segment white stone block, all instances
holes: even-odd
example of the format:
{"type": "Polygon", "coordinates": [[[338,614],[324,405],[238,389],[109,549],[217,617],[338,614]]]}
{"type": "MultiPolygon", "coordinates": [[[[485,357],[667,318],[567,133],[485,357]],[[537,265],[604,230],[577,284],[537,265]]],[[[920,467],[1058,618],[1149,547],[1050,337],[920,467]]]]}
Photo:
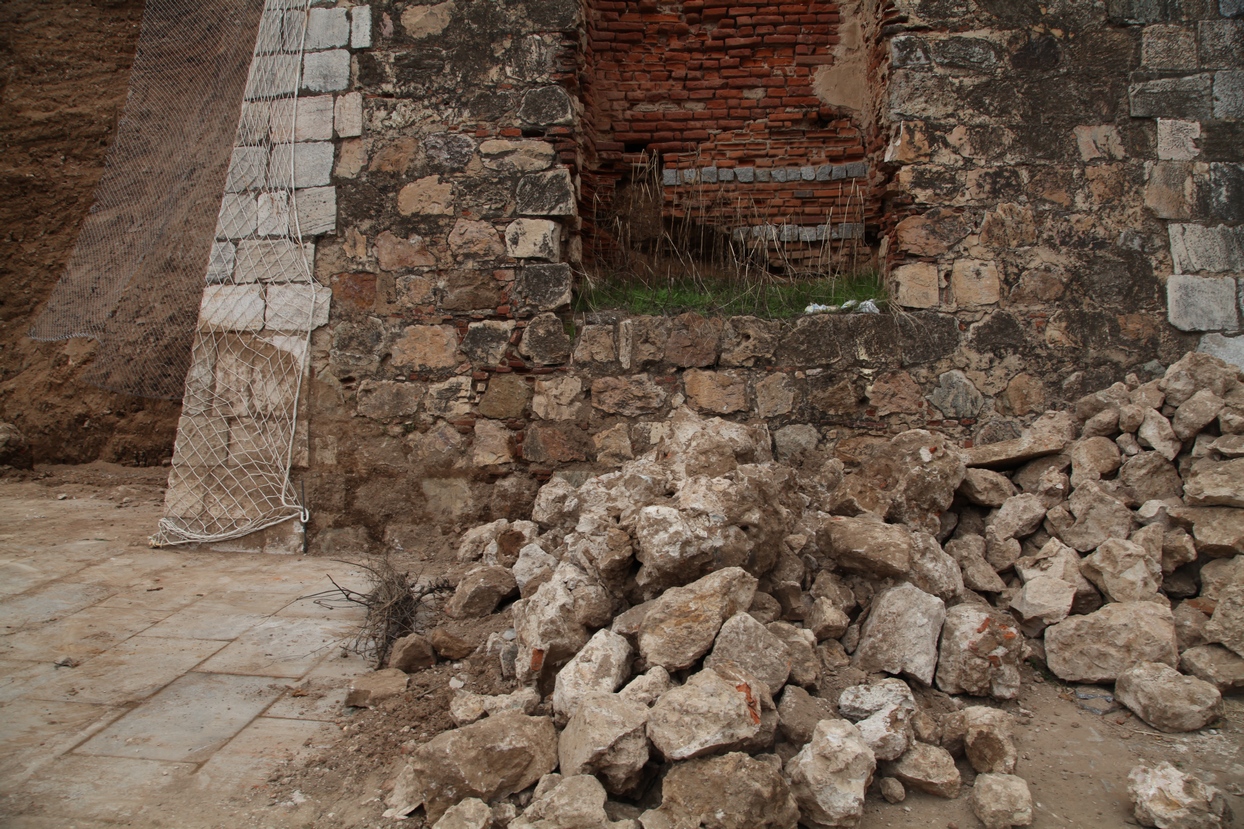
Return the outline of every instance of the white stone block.
{"type": "Polygon", "coordinates": [[[1168,227],[1172,257],[1176,273],[1188,273],[1209,272],[1213,273],[1244,272],[1244,227],[1234,227],[1222,226],[1208,227],[1200,225],[1170,223],[1168,227]]]}
{"type": "Polygon", "coordinates": [[[236,249],[234,244],[230,242],[214,242],[211,248],[206,280],[210,284],[221,284],[231,281],[236,257],[236,249]]]}
{"type": "Polygon", "coordinates": [[[304,281],[310,277],[312,271],[314,248],[311,243],[305,243],[300,247],[295,241],[288,239],[270,240],[247,240],[239,243],[236,256],[235,282],[289,282],[304,281]]]}
{"type": "Polygon", "coordinates": [[[280,99],[271,104],[270,129],[267,134],[274,144],[291,144],[291,131],[293,135],[292,141],[331,141],[333,129],[333,95],[280,99]]]}
{"type": "Polygon", "coordinates": [[[270,127],[272,102],[266,101],[248,101],[243,103],[235,136],[235,144],[240,146],[245,145],[259,145],[267,139],[270,127]]]}
{"type": "Polygon", "coordinates": [[[1236,337],[1227,337],[1217,333],[1211,333],[1203,336],[1197,349],[1198,352],[1210,354],[1236,366],[1244,371],[1244,336],[1236,337]]]}
{"type": "Polygon", "coordinates": [[[246,146],[233,148],[226,180],[226,192],[238,192],[259,189],[265,186],[268,163],[268,152],[262,147],[253,147],[246,146]]]}
{"type": "Polygon", "coordinates": [[[289,233],[289,195],[286,190],[262,192],[257,199],[257,234],[261,236],[283,236],[289,233]]]}
{"type": "Polygon", "coordinates": [[[300,188],[324,186],[330,184],[334,157],[334,145],[330,142],[305,142],[294,144],[281,144],[273,147],[268,174],[269,181],[273,187],[300,188]]]}
{"type": "Polygon", "coordinates": [[[266,297],[267,301],[265,323],[265,328],[271,331],[304,331],[322,326],[328,323],[331,292],[328,288],[315,286],[311,284],[268,285],[266,297]]]}
{"type": "Polygon", "coordinates": [[[238,239],[253,235],[257,226],[257,197],[250,193],[227,193],[223,196],[217,224],[216,239],[238,239]]]}
{"type": "MultiPolygon", "coordinates": [[[[351,30],[346,8],[311,8],[306,27],[305,40],[300,47],[306,50],[320,50],[344,47],[349,43],[351,30]]],[[[292,52],[301,45],[295,42],[292,47],[287,42],[287,49],[292,52]]]]}
{"type": "Polygon", "coordinates": [[[304,237],[320,235],[336,231],[336,206],[335,187],[328,186],[296,190],[295,194],[297,222],[293,229],[304,237]]]}
{"type": "Polygon", "coordinates": [[[1183,331],[1233,331],[1239,328],[1236,279],[1231,277],[1203,277],[1180,274],[1169,276],[1167,284],[1168,318],[1171,324],[1183,331]]]}
{"type": "Polygon", "coordinates": [[[355,49],[371,48],[372,44],[372,14],[370,5],[354,6],[350,11],[351,21],[351,46],[355,49]]]}
{"type": "Polygon", "coordinates": [[[283,52],[287,12],[279,8],[271,7],[264,10],[262,15],[257,36],[255,53],[260,54],[269,54],[283,52]]]}
{"type": "Polygon", "coordinates": [[[253,58],[245,95],[246,100],[283,97],[293,95],[297,90],[299,59],[298,55],[278,54],[274,55],[260,55],[253,58]]]}
{"type": "Polygon", "coordinates": [[[560,260],[560,227],[555,221],[540,219],[517,219],[508,226],[505,232],[506,250],[511,257],[522,259],[540,259],[555,262],[560,260]]]}
{"type": "Polygon", "coordinates": [[[353,92],[339,96],[336,101],[335,118],[336,132],[338,136],[344,138],[361,136],[363,128],[363,102],[362,93],[353,92]]]}
{"type": "Polygon", "coordinates": [[[263,287],[259,285],[209,285],[205,289],[201,302],[199,317],[199,328],[227,331],[258,331],[264,327],[265,308],[263,287]]]}
{"type": "Polygon", "coordinates": [[[303,62],[304,71],[303,80],[303,87],[314,92],[331,92],[345,90],[350,84],[350,53],[344,50],[331,50],[320,52],[309,52],[304,55],[303,62]]]}
{"type": "Polygon", "coordinates": [[[1158,158],[1162,160],[1185,161],[1194,159],[1201,153],[1197,143],[1201,135],[1201,127],[1200,122],[1165,119],[1157,119],[1157,130],[1158,158]]]}

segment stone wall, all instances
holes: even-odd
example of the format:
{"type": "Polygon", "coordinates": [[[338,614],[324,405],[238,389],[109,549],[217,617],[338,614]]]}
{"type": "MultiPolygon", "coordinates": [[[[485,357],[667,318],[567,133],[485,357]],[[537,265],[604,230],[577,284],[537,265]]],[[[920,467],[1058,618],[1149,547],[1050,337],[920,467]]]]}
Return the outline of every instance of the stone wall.
{"type": "MultiPolygon", "coordinates": [[[[907,428],[934,423],[968,445],[1008,439],[1031,415],[1132,374],[1150,375],[1190,348],[1237,344],[1239,254],[1239,116],[1231,97],[1239,65],[1241,10],[1231,3],[1027,3],[945,0],[844,3],[807,53],[795,33],[793,68],[812,68],[819,105],[774,99],[769,113],[802,112],[800,129],[845,129],[851,146],[826,135],[814,163],[774,163],[792,192],[822,177],[865,181],[877,207],[862,215],[892,289],[890,313],[811,316],[792,321],[571,315],[569,305],[591,218],[585,205],[607,152],[616,169],[669,136],[629,140],[611,127],[646,111],[598,73],[608,30],[649,51],[648,26],[667,26],[669,38],[705,33],[707,12],[740,28],[772,25],[722,3],[580,5],[574,0],[426,4],[377,0],[372,48],[354,53],[350,89],[363,95],[363,134],[335,138],[336,228],[316,244],[316,277],[332,290],[331,316],[311,339],[308,466],[299,475],[311,512],[310,549],[327,553],[416,543],[428,524],[447,528],[526,513],[539,482],[555,474],[576,478],[617,465],[654,445],[678,406],[768,426],[780,455],[819,441],[852,462],[863,443],[907,428]],[[619,107],[604,130],[602,100],[619,107]]],[[[663,156],[661,175],[668,188],[705,183],[704,170],[736,169],[733,186],[754,185],[762,162],[716,154],[737,127],[723,121],[663,156]]],[[[806,85],[808,73],[791,72],[792,86],[806,85]]]]}

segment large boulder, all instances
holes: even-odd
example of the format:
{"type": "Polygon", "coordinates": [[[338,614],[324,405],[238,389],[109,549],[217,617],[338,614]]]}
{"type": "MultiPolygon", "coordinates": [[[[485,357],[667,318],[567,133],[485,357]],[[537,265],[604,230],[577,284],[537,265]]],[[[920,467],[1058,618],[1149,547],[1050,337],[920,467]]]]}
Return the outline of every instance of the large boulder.
{"type": "Polygon", "coordinates": [[[415,750],[398,778],[387,800],[391,815],[404,817],[423,805],[429,822],[435,822],[446,809],[466,797],[477,797],[487,802],[503,797],[533,785],[544,775],[554,770],[558,764],[557,732],[549,717],[532,717],[513,711],[492,716],[467,726],[444,732],[415,750]]]}
{"type": "Polygon", "coordinates": [[[1180,668],[1186,673],[1213,684],[1223,695],[1244,693],[1244,658],[1219,645],[1208,644],[1189,648],[1181,654],[1180,668]]]}
{"type": "Polygon", "coordinates": [[[1222,792],[1193,776],[1180,771],[1166,761],[1155,765],[1141,764],[1133,769],[1128,775],[1128,794],[1134,806],[1135,816],[1140,825],[1162,829],[1227,829],[1231,824],[1233,815],[1222,792]]]}
{"type": "Polygon", "coordinates": [[[951,608],[947,613],[941,636],[941,643],[936,673],[938,687],[947,693],[966,693],[978,696],[989,696],[999,699],[1013,699],[1020,693],[1020,668],[1023,656],[1023,636],[1008,617],[986,605],[964,603],[951,608]]]}
{"type": "Polygon", "coordinates": [[[562,725],[574,714],[581,701],[589,695],[599,693],[611,693],[621,687],[630,677],[632,647],[626,638],[607,629],[603,629],[596,632],[588,642],[558,673],[555,683],[552,702],[556,721],[562,725]]]}
{"type": "Polygon", "coordinates": [[[704,662],[705,667],[712,667],[723,662],[733,662],[760,679],[774,695],[785,685],[791,669],[790,650],[787,645],[748,613],[738,613],[725,622],[718,633],[713,649],[704,662]]]}
{"type": "Polygon", "coordinates": [[[584,698],[560,735],[558,749],[561,773],[569,775],[594,774],[600,778],[611,793],[627,793],[639,782],[649,757],[649,747],[646,730],[649,710],[645,703],[615,694],[594,694],[584,698]]]}
{"type": "Polygon", "coordinates": [[[648,736],[653,746],[668,760],[676,761],[743,748],[762,731],[762,709],[776,710],[766,688],[757,679],[750,682],[736,682],[713,669],[706,669],[692,676],[684,685],[672,688],[660,697],[650,711],[647,727],[648,736]]]}
{"type": "Polygon", "coordinates": [[[871,782],[876,765],[875,757],[855,726],[843,719],[825,719],[816,726],[811,741],[786,763],[786,773],[801,813],[800,823],[809,829],[826,829],[856,826],[862,817],[866,791],[871,782]]]}
{"type": "Polygon", "coordinates": [[[510,829],[634,829],[633,821],[611,821],[604,808],[608,798],[605,789],[597,779],[589,775],[565,776],[552,785],[538,788],[525,813],[509,823],[510,829]]]}
{"type": "Polygon", "coordinates": [[[937,641],[947,614],[942,599],[930,595],[911,584],[901,584],[877,594],[869,615],[862,628],[860,642],[854,656],[854,665],[861,670],[908,675],[929,686],[932,682],[937,664],[937,641]]]}
{"type": "Polygon", "coordinates": [[[688,585],[670,589],[653,602],[640,624],[638,638],[640,653],[649,665],[658,665],[672,671],[688,668],[708,652],[725,620],[749,608],[756,591],[757,580],[741,568],[733,567],[714,572],[688,585]]]}
{"type": "Polygon", "coordinates": [[[1220,692],[1211,684],[1198,678],[1185,676],[1166,664],[1141,662],[1123,672],[1117,679],[1114,692],[1115,698],[1148,724],[1162,731],[1176,733],[1198,730],[1219,718],[1224,711],[1220,692]]]}
{"type": "Polygon", "coordinates": [[[1113,682],[1127,669],[1141,662],[1159,662],[1173,667],[1179,663],[1173,614],[1169,608],[1155,602],[1126,602],[1109,604],[1089,615],[1072,617],[1045,630],[1045,640],[1048,668],[1064,681],[1094,683],[1113,682]]]}
{"type": "Polygon", "coordinates": [[[1194,464],[1191,471],[1184,479],[1184,495],[1186,503],[1191,506],[1207,506],[1244,507],[1244,457],[1220,462],[1202,460],[1194,464]]]}
{"type": "Polygon", "coordinates": [[[734,752],[719,757],[703,758],[675,764],[662,781],[661,806],[642,815],[640,821],[644,829],[682,829],[686,827],[710,827],[714,829],[795,829],[800,817],[798,805],[781,771],[780,761],[773,755],[754,758],[744,753],[734,752]]]}
{"type": "Polygon", "coordinates": [[[866,514],[852,518],[830,515],[817,530],[817,544],[836,565],[844,570],[872,578],[903,577],[910,571],[914,552],[914,537],[907,527],[885,523],[876,517],[866,514]]]}

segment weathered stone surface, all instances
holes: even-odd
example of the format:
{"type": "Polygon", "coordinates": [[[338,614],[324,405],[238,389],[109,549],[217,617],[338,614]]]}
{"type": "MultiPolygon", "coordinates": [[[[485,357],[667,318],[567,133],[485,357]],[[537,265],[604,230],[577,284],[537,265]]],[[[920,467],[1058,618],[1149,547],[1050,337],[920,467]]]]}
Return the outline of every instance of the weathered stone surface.
{"type": "Polygon", "coordinates": [[[938,385],[930,395],[929,400],[946,418],[954,420],[977,417],[984,405],[984,397],[970,380],[959,370],[952,370],[942,374],[938,380],[938,385]]]}
{"type": "Polygon", "coordinates": [[[829,599],[823,597],[815,598],[807,610],[803,621],[807,629],[812,632],[817,641],[840,638],[845,632],[850,623],[850,617],[829,599]]]}
{"type": "Polygon", "coordinates": [[[1018,753],[1013,741],[1014,720],[1010,714],[1002,710],[983,706],[969,706],[961,712],[965,729],[964,740],[965,752],[974,770],[981,774],[989,773],[1010,774],[1014,772],[1018,758],[1018,753]]]}
{"type": "Polygon", "coordinates": [[[614,692],[630,678],[631,646],[627,639],[607,629],[603,629],[596,632],[587,643],[558,673],[552,699],[556,722],[564,723],[576,712],[583,699],[594,694],[614,692]]]}
{"type": "Polygon", "coordinates": [[[507,712],[515,711],[530,715],[535,713],[541,701],[540,694],[531,688],[523,688],[509,694],[501,695],[482,695],[462,690],[456,691],[450,702],[450,716],[458,726],[466,725],[485,717],[507,712]]]}
{"type": "Polygon", "coordinates": [[[1143,764],[1137,766],[1128,774],[1128,794],[1134,806],[1135,817],[1141,825],[1166,829],[1225,829],[1231,824],[1232,814],[1223,794],[1217,789],[1163,761],[1154,766],[1143,764]]]}
{"type": "Polygon", "coordinates": [[[1032,424],[1020,438],[973,447],[965,452],[966,464],[970,467],[1003,468],[1017,465],[1024,461],[1061,452],[1071,443],[1075,435],[1075,426],[1070,415],[1064,412],[1048,412],[1032,424]]]}
{"type": "Polygon", "coordinates": [[[435,824],[433,829],[488,829],[492,824],[493,813],[488,804],[477,798],[468,798],[446,810],[440,819],[435,824]]]}
{"type": "Polygon", "coordinates": [[[1209,389],[1202,389],[1178,407],[1171,421],[1172,428],[1179,440],[1187,440],[1193,437],[1217,418],[1226,403],[1209,389]]]}
{"type": "Polygon", "coordinates": [[[545,668],[564,664],[589,640],[587,627],[599,628],[608,623],[612,608],[607,593],[594,579],[573,564],[562,562],[549,580],[540,586],[532,596],[515,602],[511,609],[518,641],[520,645],[519,666],[521,675],[538,674],[545,668]]]}
{"type": "Polygon", "coordinates": [[[1074,586],[1060,579],[1047,576],[1038,576],[1026,581],[1023,587],[1010,599],[1009,606],[1019,617],[1023,623],[1021,627],[1026,634],[1034,636],[1040,633],[1044,628],[1062,621],[1069,615],[1076,596],[1076,590],[1074,586]]]}
{"type": "Polygon", "coordinates": [[[1173,617],[1169,608],[1153,602],[1111,603],[1088,616],[1074,616],[1046,630],[1045,639],[1048,665],[1051,671],[1062,679],[1075,682],[1112,682],[1127,669],[1140,662],[1159,662],[1173,667],[1178,664],[1178,657],[1173,617]]]}
{"type": "Polygon", "coordinates": [[[519,353],[540,365],[549,365],[563,363],[570,359],[570,340],[562,320],[552,313],[546,313],[538,316],[530,321],[524,331],[519,346],[519,353]]]}
{"type": "Polygon", "coordinates": [[[936,208],[923,214],[907,218],[897,224],[895,230],[898,247],[914,256],[921,257],[936,257],[948,252],[951,248],[969,234],[973,228],[971,222],[960,213],[946,208],[936,208]]]}
{"type": "Polygon", "coordinates": [[[889,773],[907,786],[932,795],[949,799],[958,798],[961,786],[961,778],[952,756],[945,749],[917,741],[902,759],[889,768],[889,773]]]}
{"type": "Polygon", "coordinates": [[[1058,579],[1073,585],[1076,590],[1071,613],[1086,614],[1098,609],[1102,603],[1101,597],[1096,590],[1083,576],[1080,569],[1081,560],[1076,551],[1057,539],[1050,539],[1035,555],[1022,557],[1015,564],[1015,571],[1024,582],[1044,575],[1058,579]]]}
{"type": "Polygon", "coordinates": [[[870,785],[876,765],[875,757],[863,740],[857,728],[845,720],[826,719],[817,724],[810,742],[786,763],[786,773],[800,810],[800,823],[810,829],[829,829],[833,827],[856,826],[862,816],[866,789],[870,785]]]}
{"type": "Polygon", "coordinates": [[[1190,528],[1198,552],[1207,556],[1217,558],[1231,557],[1244,553],[1244,510],[1221,507],[1206,507],[1204,508],[1187,508],[1174,511],[1172,518],[1179,523],[1190,528]]]}
{"type": "Polygon", "coordinates": [[[1020,666],[1023,648],[1023,637],[1008,617],[984,605],[967,603],[954,606],[946,613],[937,665],[937,686],[947,693],[967,693],[978,696],[991,696],[998,699],[1014,699],[1020,691],[1020,666]]]}
{"type": "Polygon", "coordinates": [[[673,766],[662,782],[662,802],[659,809],[647,812],[639,818],[644,829],[678,829],[682,827],[710,825],[716,829],[795,829],[800,817],[797,803],[781,773],[781,766],[773,755],[754,758],[742,753],[734,752],[723,756],[693,760],[673,766]]]}
{"type": "Polygon", "coordinates": [[[903,802],[906,796],[906,792],[902,783],[895,778],[891,777],[884,777],[879,782],[879,788],[883,797],[888,803],[895,804],[903,802]]]}
{"type": "Polygon", "coordinates": [[[1223,589],[1218,598],[1216,607],[1206,628],[1206,636],[1212,642],[1220,643],[1239,655],[1244,656],[1244,583],[1237,582],[1223,589]]]}
{"type": "Polygon", "coordinates": [[[993,529],[999,539],[1023,538],[1033,533],[1040,525],[1046,514],[1046,507],[1039,495],[1024,493],[1008,498],[990,520],[987,526],[993,529]]]}
{"type": "Polygon", "coordinates": [[[891,270],[895,293],[895,301],[902,306],[910,308],[936,308],[940,301],[940,277],[937,265],[932,263],[917,263],[898,266],[891,270]]]}
{"type": "Polygon", "coordinates": [[[650,711],[647,728],[648,737],[654,747],[668,760],[674,761],[690,759],[702,755],[727,751],[744,746],[761,731],[761,696],[767,696],[767,691],[759,681],[734,683],[711,668],[693,675],[684,685],[672,688],[660,697],[650,711]]]}
{"type": "Polygon", "coordinates": [[[1120,468],[1118,480],[1133,493],[1138,501],[1142,503],[1152,500],[1161,500],[1173,497],[1181,497],[1183,493],[1183,484],[1175,467],[1171,462],[1157,452],[1142,452],[1125,460],[1120,468]]]}
{"type": "Polygon", "coordinates": [[[672,681],[667,670],[659,666],[650,669],[644,674],[635,678],[618,693],[624,698],[640,702],[649,707],[666,691],[672,687],[672,681]]]}
{"type": "Polygon", "coordinates": [[[710,366],[716,362],[719,351],[723,323],[718,319],[707,319],[695,313],[688,313],[675,317],[671,322],[670,332],[665,349],[665,360],[675,366],[687,368],[710,366]]]}
{"type": "Polygon", "coordinates": [[[352,681],[344,705],[351,707],[371,707],[378,702],[405,692],[409,678],[406,672],[396,667],[391,667],[357,677],[352,681]]]}
{"type": "Polygon", "coordinates": [[[747,386],[746,379],[737,373],[728,371],[716,372],[711,371],[689,370],[684,375],[684,382],[688,399],[699,410],[716,414],[725,414],[747,410],[747,386]]]}
{"type": "Polygon", "coordinates": [[[1171,734],[1197,730],[1219,718],[1223,711],[1221,694],[1213,685],[1200,679],[1183,675],[1169,665],[1149,662],[1140,662],[1123,672],[1117,679],[1114,692],[1116,699],[1151,726],[1171,734]]]}
{"type": "Polygon", "coordinates": [[[1203,460],[1193,465],[1191,472],[1185,476],[1184,491],[1185,501],[1191,506],[1213,506],[1244,507],[1244,458],[1239,458],[1218,463],[1203,460]]]}
{"type": "Polygon", "coordinates": [[[460,581],[453,596],[447,604],[445,610],[446,614],[455,619],[478,618],[491,614],[503,600],[517,594],[517,584],[509,568],[501,566],[486,566],[471,570],[460,581]]]}
{"type": "Polygon", "coordinates": [[[597,693],[583,697],[559,738],[558,750],[561,773],[569,775],[584,774],[597,774],[611,793],[623,793],[632,789],[639,781],[649,756],[646,728],[649,710],[643,702],[620,695],[597,693]]]}
{"type": "Polygon", "coordinates": [[[510,223],[507,227],[504,234],[506,250],[509,255],[517,259],[530,260],[546,260],[550,262],[558,262],[561,257],[561,233],[560,226],[552,220],[520,218],[510,223]]]}
{"type": "Polygon", "coordinates": [[[827,518],[817,531],[818,545],[828,553],[838,566],[849,571],[876,578],[902,576],[910,570],[914,549],[914,541],[911,531],[902,526],[886,524],[875,517],[866,515],[856,518],[833,516],[827,518]]]}
{"type": "Polygon", "coordinates": [[[1159,382],[1159,388],[1165,395],[1165,402],[1177,407],[1204,388],[1225,399],[1228,393],[1239,385],[1239,369],[1211,355],[1193,351],[1185,355],[1169,367],[1159,382]]]}
{"type": "Polygon", "coordinates": [[[448,215],[453,213],[455,208],[454,189],[452,182],[442,181],[439,175],[431,175],[406,185],[399,192],[397,205],[399,212],[405,215],[448,215]]]}
{"type": "Polygon", "coordinates": [[[968,259],[956,260],[952,268],[950,280],[951,288],[956,304],[960,306],[979,306],[995,304],[999,301],[1001,284],[996,262],[968,259]]]}
{"type": "Polygon", "coordinates": [[[837,718],[837,711],[832,701],[812,696],[802,688],[791,684],[784,690],[778,706],[779,728],[784,738],[794,745],[801,747],[809,742],[818,723],[823,720],[837,718]]]}
{"type": "Polygon", "coordinates": [[[435,267],[437,263],[434,255],[429,251],[425,242],[421,237],[415,236],[405,239],[398,238],[391,231],[384,231],[375,238],[375,253],[381,269],[386,271],[395,272],[415,268],[435,267]]]}
{"type": "Polygon", "coordinates": [[[934,536],[923,532],[914,533],[915,540],[912,570],[906,579],[919,588],[948,602],[956,598],[962,593],[964,586],[963,578],[959,567],[953,558],[944,551],[934,536]]]}
{"type": "Polygon", "coordinates": [[[478,405],[479,413],[489,418],[502,419],[514,418],[521,416],[531,398],[531,387],[519,375],[509,374],[493,374],[489,379],[487,388],[478,405]]]}
{"type": "Polygon", "coordinates": [[[1032,799],[1026,780],[1013,775],[988,773],[977,776],[970,796],[973,812],[987,829],[1010,829],[1014,827],[1030,826],[1033,821],[1032,799]]]}
{"type": "MultiPolygon", "coordinates": [[[[788,622],[780,621],[772,621],[766,624],[766,629],[785,644],[788,650],[790,659],[790,673],[788,682],[808,688],[814,688],[818,686],[821,676],[821,661],[816,650],[817,642],[813,633],[805,628],[798,628],[788,622]]],[[[751,612],[754,617],[756,608],[754,602],[751,612]]],[[[779,613],[781,608],[778,604],[779,613]]]]}
{"type": "Polygon", "coordinates": [[[971,503],[988,507],[1000,507],[1010,498],[1016,495],[1016,489],[1009,479],[999,473],[985,469],[974,468],[966,470],[965,477],[958,491],[971,503]]]}
{"type": "Polygon", "coordinates": [[[636,417],[657,411],[664,405],[667,395],[649,376],[640,374],[628,378],[614,377],[605,377],[594,380],[591,387],[591,400],[594,407],[608,413],[621,415],[627,417],[636,417]]]}
{"type": "Polygon", "coordinates": [[[937,663],[937,640],[947,613],[942,600],[928,594],[913,585],[901,584],[876,595],[869,615],[862,628],[860,643],[853,660],[856,667],[868,671],[883,671],[893,674],[906,674],[927,685],[931,684],[937,663]]]}
{"type": "Polygon", "coordinates": [[[493,716],[464,727],[445,732],[416,749],[398,778],[387,800],[395,815],[406,815],[423,805],[430,821],[438,820],[447,808],[465,797],[475,797],[490,801],[531,786],[557,766],[557,734],[551,719],[510,712],[493,716]]]}
{"type": "Polygon", "coordinates": [[[632,821],[611,821],[604,808],[608,797],[603,785],[592,775],[559,776],[559,780],[549,779],[549,785],[538,787],[529,806],[523,814],[509,823],[510,829],[635,829],[632,821]]]}
{"type": "Polygon", "coordinates": [[[1145,411],[1143,422],[1137,432],[1137,437],[1142,446],[1148,446],[1169,460],[1173,460],[1178,454],[1182,447],[1182,443],[1176,435],[1169,421],[1155,410],[1149,409],[1145,411]]]}
{"type": "Polygon", "coordinates": [[[726,619],[744,611],[750,606],[758,581],[741,568],[731,567],[713,573],[685,586],[670,589],[652,603],[640,626],[638,640],[640,652],[649,665],[658,665],[669,670],[680,670],[688,667],[710,650],[721,626],[726,619]]]}
{"type": "Polygon", "coordinates": [[[1224,695],[1244,693],[1244,658],[1219,645],[1207,644],[1192,647],[1184,651],[1181,656],[1180,667],[1186,673],[1212,684],[1224,695]]]}
{"type": "Polygon", "coordinates": [[[771,694],[777,693],[785,685],[790,672],[790,654],[787,645],[746,612],[740,612],[729,618],[721,627],[712,650],[703,663],[709,668],[724,662],[733,662],[765,683],[771,694]]]}
{"type": "Polygon", "coordinates": [[[520,179],[516,189],[516,204],[518,212],[525,216],[572,216],[576,213],[575,190],[569,169],[560,168],[550,171],[526,174],[520,179]]]}
{"type": "Polygon", "coordinates": [[[1155,595],[1162,581],[1161,550],[1151,551],[1133,542],[1117,538],[1110,538],[1103,542],[1096,551],[1081,561],[1081,571],[1085,577],[1099,588],[1108,600],[1118,602],[1142,601],[1155,595]]]}
{"type": "Polygon", "coordinates": [[[986,541],[982,536],[970,534],[947,542],[945,550],[959,564],[965,587],[978,592],[1001,592],[1006,586],[996,571],[985,559],[986,541]]]}
{"type": "Polygon", "coordinates": [[[406,327],[403,336],[393,345],[392,358],[394,365],[419,370],[429,370],[451,368],[458,364],[458,340],[456,330],[451,326],[430,326],[419,325],[406,327]]]}
{"type": "Polygon", "coordinates": [[[1134,526],[1134,515],[1128,507],[1095,483],[1088,483],[1076,489],[1069,500],[1070,513],[1074,516],[1074,521],[1069,520],[1070,516],[1057,521],[1053,509],[1047,515],[1057,537],[1078,552],[1088,552],[1095,549],[1110,538],[1128,538],[1134,526]]]}
{"type": "Polygon", "coordinates": [[[407,673],[412,673],[430,667],[436,663],[437,659],[432,645],[427,638],[419,634],[413,633],[394,641],[389,656],[388,667],[398,669],[407,673]]]}

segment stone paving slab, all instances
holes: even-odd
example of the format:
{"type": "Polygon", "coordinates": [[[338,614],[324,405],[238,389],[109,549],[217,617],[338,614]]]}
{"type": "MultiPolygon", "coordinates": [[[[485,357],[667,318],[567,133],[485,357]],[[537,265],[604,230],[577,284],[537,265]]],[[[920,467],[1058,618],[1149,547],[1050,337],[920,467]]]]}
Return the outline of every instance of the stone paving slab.
{"type": "Polygon", "coordinates": [[[274,755],[284,754],[291,758],[305,756],[310,750],[307,744],[323,743],[333,731],[326,723],[295,719],[261,717],[256,719],[202,765],[195,775],[195,785],[203,788],[222,787],[238,789],[264,782],[274,767],[274,755]]]}
{"type": "Polygon", "coordinates": [[[0,722],[0,745],[5,746],[0,758],[0,779],[24,779],[123,715],[124,709],[94,704],[22,699],[6,705],[3,710],[4,717],[0,722]]]}
{"type": "Polygon", "coordinates": [[[133,821],[149,809],[157,808],[160,796],[172,797],[189,784],[197,768],[195,764],[121,758],[105,758],[70,754],[24,782],[16,798],[21,810],[59,816],[65,818],[120,822],[133,821]]]}
{"type": "Polygon", "coordinates": [[[135,637],[71,669],[59,670],[56,675],[31,689],[26,696],[39,699],[90,702],[117,705],[138,703],[201,663],[222,647],[223,642],[189,639],[164,639],[135,637]]]}
{"type": "Polygon", "coordinates": [[[0,639],[0,658],[33,661],[46,659],[51,649],[54,659],[69,657],[81,661],[104,652],[161,621],[167,612],[142,609],[118,609],[94,606],[36,628],[27,629],[0,639]]]}
{"type": "Polygon", "coordinates": [[[353,626],[350,622],[326,623],[316,620],[270,617],[243,633],[201,666],[202,671],[294,678],[303,676],[332,651],[353,626]]]}

